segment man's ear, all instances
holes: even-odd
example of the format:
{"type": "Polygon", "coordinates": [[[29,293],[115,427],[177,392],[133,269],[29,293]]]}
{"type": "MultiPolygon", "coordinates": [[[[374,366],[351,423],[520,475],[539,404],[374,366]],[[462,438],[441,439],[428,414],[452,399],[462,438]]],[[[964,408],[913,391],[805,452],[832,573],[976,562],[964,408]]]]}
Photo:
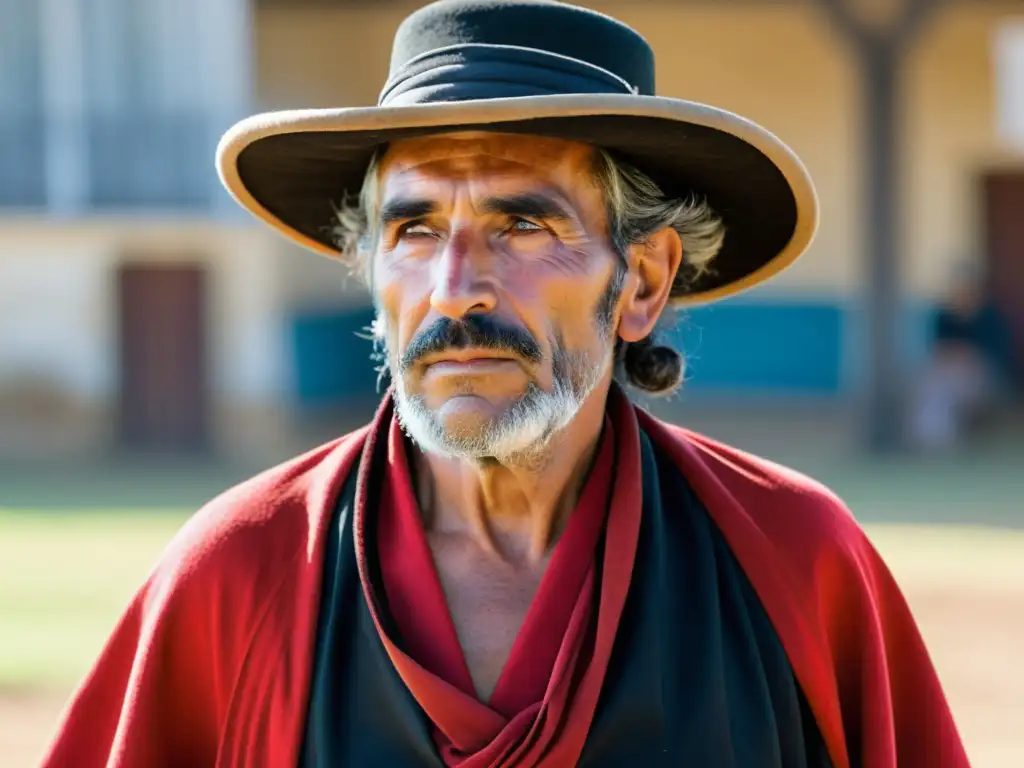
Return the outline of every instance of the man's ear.
{"type": "Polygon", "coordinates": [[[644,339],[652,332],[668,301],[672,287],[682,261],[682,244],[678,234],[673,228],[665,228],[651,235],[644,243],[631,245],[627,255],[630,273],[621,307],[619,326],[619,335],[625,342],[635,342],[644,339]]]}

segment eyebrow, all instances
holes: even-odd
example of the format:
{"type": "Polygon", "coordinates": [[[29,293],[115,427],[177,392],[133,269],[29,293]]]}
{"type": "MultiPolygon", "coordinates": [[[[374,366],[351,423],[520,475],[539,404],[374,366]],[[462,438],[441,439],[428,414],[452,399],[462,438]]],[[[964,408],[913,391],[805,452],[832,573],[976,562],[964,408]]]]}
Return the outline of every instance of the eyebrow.
{"type": "Polygon", "coordinates": [[[565,206],[553,197],[541,193],[529,192],[504,196],[492,196],[483,201],[481,208],[485,213],[553,220],[569,220],[573,218],[565,206]]]}
{"type": "Polygon", "coordinates": [[[382,205],[379,216],[379,223],[383,228],[396,222],[426,217],[434,213],[437,209],[437,205],[430,200],[417,198],[398,198],[390,199],[382,205]]]}
{"type": "MultiPolygon", "coordinates": [[[[542,193],[528,192],[516,194],[492,196],[485,199],[481,205],[481,211],[488,214],[494,214],[551,220],[570,220],[574,218],[566,207],[554,197],[542,193]]],[[[437,204],[429,199],[419,198],[395,197],[382,204],[379,216],[380,227],[386,227],[397,222],[421,218],[434,214],[438,208],[437,204]]]]}

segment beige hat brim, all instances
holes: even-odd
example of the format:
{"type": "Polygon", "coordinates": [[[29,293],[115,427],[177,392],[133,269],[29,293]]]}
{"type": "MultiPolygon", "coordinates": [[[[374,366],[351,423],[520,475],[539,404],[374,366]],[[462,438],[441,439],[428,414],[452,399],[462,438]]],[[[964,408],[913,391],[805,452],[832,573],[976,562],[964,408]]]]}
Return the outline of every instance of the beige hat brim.
{"type": "Polygon", "coordinates": [[[224,135],[217,150],[216,165],[223,184],[240,205],[295,242],[331,258],[340,256],[330,234],[332,210],[346,193],[357,194],[373,148],[402,138],[463,130],[490,130],[572,138],[618,151],[665,187],[682,187],[705,196],[726,221],[726,241],[709,278],[673,303],[690,306],[721,300],[762,283],[792,264],[810,246],[818,224],[819,206],[810,175],[795,154],[769,131],[737,115],[699,103],[660,97],[619,94],[571,94],[441,103],[407,106],[280,111],[253,116],[238,123],[224,135]]]}

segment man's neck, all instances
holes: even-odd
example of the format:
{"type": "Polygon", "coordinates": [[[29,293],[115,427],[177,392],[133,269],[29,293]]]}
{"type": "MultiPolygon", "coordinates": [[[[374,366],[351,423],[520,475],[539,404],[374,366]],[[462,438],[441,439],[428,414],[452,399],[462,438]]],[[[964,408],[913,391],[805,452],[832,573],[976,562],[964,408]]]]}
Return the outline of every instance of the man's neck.
{"type": "Polygon", "coordinates": [[[542,461],[531,461],[522,465],[453,459],[418,451],[414,455],[417,479],[417,496],[428,532],[468,536],[484,550],[513,565],[536,565],[545,559],[562,531],[581,493],[600,440],[604,422],[607,391],[602,388],[592,393],[570,424],[551,439],[542,461]]]}

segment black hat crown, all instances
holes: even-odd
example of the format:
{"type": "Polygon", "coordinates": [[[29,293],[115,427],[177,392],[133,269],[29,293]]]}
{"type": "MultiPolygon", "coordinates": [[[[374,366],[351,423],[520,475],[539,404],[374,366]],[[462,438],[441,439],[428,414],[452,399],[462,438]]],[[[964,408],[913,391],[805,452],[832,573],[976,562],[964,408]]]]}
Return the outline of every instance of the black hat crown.
{"type": "Polygon", "coordinates": [[[641,35],[621,22],[591,10],[551,0],[439,0],[410,15],[400,26],[394,40],[389,78],[380,95],[379,106],[392,106],[553,94],[629,93],[655,95],[654,53],[641,35]]]}

